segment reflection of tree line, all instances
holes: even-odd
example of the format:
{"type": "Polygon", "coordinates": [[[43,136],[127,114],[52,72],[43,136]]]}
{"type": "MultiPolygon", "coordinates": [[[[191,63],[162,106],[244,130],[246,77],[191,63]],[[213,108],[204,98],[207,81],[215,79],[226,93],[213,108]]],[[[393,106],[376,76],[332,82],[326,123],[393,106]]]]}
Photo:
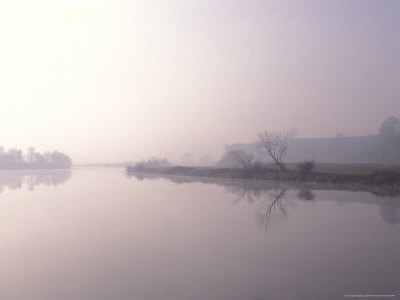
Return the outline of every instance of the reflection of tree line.
{"type": "Polygon", "coordinates": [[[55,186],[62,183],[66,182],[71,176],[71,170],[42,170],[40,171],[26,171],[22,172],[12,171],[6,171],[0,172],[0,194],[6,188],[13,190],[21,189],[23,186],[27,186],[29,190],[33,190],[35,186],[40,185],[51,186],[55,186]]]}
{"type": "Polygon", "coordinates": [[[389,189],[388,190],[372,188],[365,186],[361,186],[356,189],[355,188],[347,189],[343,186],[340,190],[340,186],[333,187],[328,184],[310,184],[290,182],[256,181],[258,180],[238,180],[202,177],[167,176],[139,173],[127,173],[127,177],[134,177],[139,180],[164,178],[178,184],[200,182],[207,184],[215,184],[219,186],[223,186],[230,192],[237,196],[233,204],[246,200],[249,204],[258,203],[257,215],[261,225],[266,227],[273,222],[279,222],[279,219],[287,215],[286,202],[286,190],[296,190],[296,198],[308,202],[312,202],[317,198],[312,190],[324,190],[361,191],[368,192],[379,197],[372,200],[342,199],[336,203],[341,204],[355,202],[369,203],[378,205],[383,219],[390,224],[396,224],[400,223],[400,198],[398,193],[393,193],[393,190],[389,189]]]}

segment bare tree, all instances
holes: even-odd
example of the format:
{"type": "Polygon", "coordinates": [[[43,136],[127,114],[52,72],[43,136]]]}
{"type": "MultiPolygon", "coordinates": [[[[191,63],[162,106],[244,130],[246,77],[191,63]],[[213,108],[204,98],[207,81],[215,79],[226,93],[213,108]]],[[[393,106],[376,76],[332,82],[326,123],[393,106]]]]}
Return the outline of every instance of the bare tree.
{"type": "Polygon", "coordinates": [[[283,138],[280,134],[274,133],[270,133],[265,130],[264,132],[260,132],[257,136],[258,138],[257,147],[262,156],[267,158],[272,159],[275,165],[282,170],[286,170],[284,163],[281,161],[286,154],[288,148],[288,144],[285,138],[283,138]]]}
{"type": "Polygon", "coordinates": [[[232,157],[243,169],[249,169],[252,167],[254,158],[254,155],[250,153],[246,153],[245,151],[239,150],[233,150],[228,152],[228,155],[232,157]]]}
{"type": "Polygon", "coordinates": [[[381,126],[380,130],[380,134],[384,135],[393,136],[400,134],[400,120],[397,118],[392,116],[384,120],[381,126]]]}

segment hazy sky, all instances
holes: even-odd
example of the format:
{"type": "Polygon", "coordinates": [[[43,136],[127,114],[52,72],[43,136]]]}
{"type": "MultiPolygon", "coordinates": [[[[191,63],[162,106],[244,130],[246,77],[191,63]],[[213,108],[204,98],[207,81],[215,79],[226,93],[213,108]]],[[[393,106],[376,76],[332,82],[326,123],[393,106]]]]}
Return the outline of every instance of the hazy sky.
{"type": "Polygon", "coordinates": [[[298,128],[302,137],[330,137],[341,131],[349,135],[374,134],[384,118],[392,115],[400,117],[400,1],[377,0],[311,1],[212,1],[202,0],[134,1],[0,0],[0,145],[25,149],[32,145],[41,151],[57,149],[70,155],[75,162],[110,162],[159,156],[178,161],[186,151],[198,155],[209,153],[218,159],[227,143],[254,141],[257,132],[263,129],[286,130],[294,126],[298,128]]]}

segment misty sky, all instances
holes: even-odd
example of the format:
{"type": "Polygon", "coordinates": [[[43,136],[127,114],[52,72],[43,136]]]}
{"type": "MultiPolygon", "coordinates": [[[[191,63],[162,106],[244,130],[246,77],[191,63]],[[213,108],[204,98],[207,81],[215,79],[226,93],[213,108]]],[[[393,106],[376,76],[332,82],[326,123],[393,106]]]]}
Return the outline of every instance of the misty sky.
{"type": "Polygon", "coordinates": [[[253,142],[258,131],[265,129],[283,131],[297,126],[301,137],[333,137],[338,132],[353,135],[375,134],[383,119],[392,115],[400,117],[400,0],[289,1],[189,1],[106,1],[53,0],[45,1],[0,0],[0,145],[25,149],[32,145],[40,151],[57,149],[70,155],[75,163],[133,160],[155,156],[165,157],[178,162],[185,152],[191,152],[196,157],[208,152],[218,159],[226,143],[253,142]]]}

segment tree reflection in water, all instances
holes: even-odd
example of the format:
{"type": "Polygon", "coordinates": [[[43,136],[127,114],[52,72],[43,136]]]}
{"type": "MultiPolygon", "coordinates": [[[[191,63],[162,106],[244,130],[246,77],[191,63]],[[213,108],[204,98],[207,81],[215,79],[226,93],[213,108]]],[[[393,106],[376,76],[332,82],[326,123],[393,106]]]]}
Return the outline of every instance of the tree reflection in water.
{"type": "MultiPolygon", "coordinates": [[[[343,205],[347,203],[370,203],[378,206],[381,215],[384,221],[390,224],[400,224],[400,194],[398,190],[384,187],[355,185],[356,186],[343,185],[321,184],[289,182],[282,182],[250,180],[212,178],[208,177],[194,177],[172,176],[138,173],[127,173],[127,177],[134,177],[140,180],[162,178],[178,184],[199,182],[207,184],[213,184],[225,187],[228,192],[236,196],[232,204],[235,205],[243,201],[257,205],[257,219],[261,226],[266,228],[271,224],[279,224],[280,220],[288,215],[287,204],[296,205],[292,200],[303,200],[306,203],[314,203],[317,197],[312,190],[325,191],[346,192],[359,191],[369,193],[373,197],[355,197],[344,194],[334,201],[339,205],[343,205]],[[292,194],[287,200],[286,192],[290,190],[296,192],[294,199],[292,194]]],[[[325,201],[325,197],[317,200],[325,201]]]]}
{"type": "Polygon", "coordinates": [[[400,223],[400,200],[399,198],[395,198],[391,197],[393,198],[382,199],[382,201],[380,207],[380,212],[382,216],[382,217],[387,223],[392,224],[396,224],[400,223]]]}
{"type": "Polygon", "coordinates": [[[302,186],[299,190],[298,194],[297,195],[298,198],[304,200],[310,201],[314,201],[315,196],[310,189],[304,186],[302,186]]]}
{"type": "Polygon", "coordinates": [[[266,229],[273,223],[276,225],[279,225],[280,219],[287,216],[287,210],[284,205],[282,201],[284,198],[286,190],[276,190],[269,194],[270,196],[268,200],[261,201],[261,205],[257,212],[258,221],[260,226],[266,229]]]}
{"type": "Polygon", "coordinates": [[[17,190],[27,186],[28,190],[33,191],[35,187],[39,185],[50,186],[56,186],[65,182],[71,177],[71,170],[46,170],[12,171],[6,170],[8,171],[0,171],[0,193],[2,193],[6,188],[10,190],[17,190]]]}
{"type": "MultiPolygon", "coordinates": [[[[266,229],[273,224],[279,226],[280,220],[288,215],[288,211],[286,207],[287,203],[285,205],[285,198],[288,188],[286,187],[275,188],[267,185],[259,185],[255,184],[250,181],[242,181],[241,185],[237,185],[233,187],[226,187],[230,192],[235,194],[239,197],[233,202],[234,206],[242,200],[244,200],[251,204],[256,203],[258,204],[256,215],[259,226],[266,229]]],[[[305,186],[301,186],[297,194],[297,198],[309,202],[314,202],[315,196],[309,188],[305,186]]]]}

